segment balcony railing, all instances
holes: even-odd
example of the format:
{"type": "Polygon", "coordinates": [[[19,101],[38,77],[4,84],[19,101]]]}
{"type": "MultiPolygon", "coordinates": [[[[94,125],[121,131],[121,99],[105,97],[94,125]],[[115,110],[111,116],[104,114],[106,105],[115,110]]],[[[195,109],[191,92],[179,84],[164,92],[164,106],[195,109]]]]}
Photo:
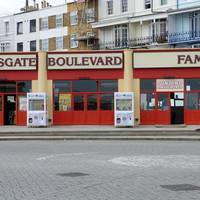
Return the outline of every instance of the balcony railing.
{"type": "Polygon", "coordinates": [[[189,31],[187,32],[180,32],[170,33],[168,37],[169,39],[169,44],[174,44],[178,43],[189,42],[200,41],[200,31],[189,31]]]}
{"type": "Polygon", "coordinates": [[[116,40],[103,43],[99,43],[99,49],[114,49],[131,48],[136,48],[148,46],[152,45],[159,44],[167,43],[168,41],[168,37],[167,33],[165,34],[159,35],[155,35],[151,36],[138,38],[129,39],[116,40]]]}

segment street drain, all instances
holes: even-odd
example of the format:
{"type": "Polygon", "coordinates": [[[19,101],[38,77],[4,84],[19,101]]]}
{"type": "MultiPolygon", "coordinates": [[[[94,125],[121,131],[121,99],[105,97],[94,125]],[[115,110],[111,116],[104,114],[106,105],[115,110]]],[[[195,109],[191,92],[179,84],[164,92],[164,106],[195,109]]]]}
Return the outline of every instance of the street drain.
{"type": "Polygon", "coordinates": [[[57,175],[65,177],[78,177],[85,176],[89,176],[89,174],[77,172],[71,172],[69,173],[58,173],[57,175]]]}
{"type": "Polygon", "coordinates": [[[188,184],[178,184],[174,185],[160,185],[161,187],[169,190],[176,191],[189,191],[200,190],[200,187],[194,185],[188,184]]]}

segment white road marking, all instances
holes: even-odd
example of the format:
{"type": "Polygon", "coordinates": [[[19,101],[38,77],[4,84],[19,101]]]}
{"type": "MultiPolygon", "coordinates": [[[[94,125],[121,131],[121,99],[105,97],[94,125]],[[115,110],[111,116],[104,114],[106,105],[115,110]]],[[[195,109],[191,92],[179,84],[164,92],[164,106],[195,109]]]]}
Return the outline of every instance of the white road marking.
{"type": "Polygon", "coordinates": [[[88,152],[84,153],[70,153],[58,154],[54,154],[46,156],[44,156],[36,158],[36,160],[40,161],[45,160],[46,160],[58,157],[69,156],[74,156],[85,155],[89,154],[94,153],[96,152],[88,152]]]}
{"type": "Polygon", "coordinates": [[[115,164],[130,166],[135,167],[149,168],[150,167],[158,167],[177,168],[187,168],[200,169],[200,156],[196,155],[143,155],[139,156],[135,156],[119,157],[109,160],[111,162],[115,164]]]}

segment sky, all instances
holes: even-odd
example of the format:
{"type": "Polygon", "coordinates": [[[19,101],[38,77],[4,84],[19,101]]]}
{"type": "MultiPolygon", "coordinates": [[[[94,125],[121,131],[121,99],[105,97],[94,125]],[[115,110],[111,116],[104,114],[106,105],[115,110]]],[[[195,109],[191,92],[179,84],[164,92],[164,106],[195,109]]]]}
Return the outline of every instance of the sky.
{"type": "MultiPolygon", "coordinates": [[[[25,6],[25,4],[26,0],[0,0],[0,16],[2,16],[10,14],[18,13],[20,10],[20,8],[25,6]]],[[[64,4],[66,0],[48,0],[49,3],[53,6],[61,4],[64,4]]],[[[33,5],[33,0],[29,0],[29,4],[33,5]]],[[[42,0],[36,0],[37,4],[38,3],[42,0]]]]}

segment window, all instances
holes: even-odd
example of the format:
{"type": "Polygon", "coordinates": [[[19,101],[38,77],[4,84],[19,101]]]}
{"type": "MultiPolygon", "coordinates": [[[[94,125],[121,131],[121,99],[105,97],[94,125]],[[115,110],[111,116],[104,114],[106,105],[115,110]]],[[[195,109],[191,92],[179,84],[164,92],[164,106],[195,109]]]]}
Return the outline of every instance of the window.
{"type": "Polygon", "coordinates": [[[140,85],[140,90],[143,92],[147,92],[145,91],[151,92],[156,90],[156,83],[155,79],[143,79],[145,80],[141,80],[140,85]]]}
{"type": "Polygon", "coordinates": [[[32,19],[34,20],[30,20],[30,32],[36,32],[36,19],[32,19]]]}
{"type": "Polygon", "coordinates": [[[62,27],[63,25],[63,15],[62,14],[60,15],[56,15],[56,27],[62,27]]]}
{"type": "Polygon", "coordinates": [[[76,25],[78,22],[78,16],[77,11],[72,11],[74,12],[70,12],[70,25],[76,25]]]}
{"type": "Polygon", "coordinates": [[[36,40],[32,41],[30,41],[30,51],[36,51],[36,40]]]}
{"type": "Polygon", "coordinates": [[[121,11],[123,12],[127,12],[128,10],[128,0],[121,0],[121,11]]]}
{"type": "Polygon", "coordinates": [[[71,92],[71,82],[69,81],[64,80],[62,81],[54,81],[54,92],[71,92]]]}
{"type": "Polygon", "coordinates": [[[6,42],[7,43],[0,43],[0,52],[6,52],[10,51],[10,43],[6,42]]]}
{"type": "Polygon", "coordinates": [[[44,51],[48,51],[48,39],[45,39],[41,40],[41,50],[44,51]]]}
{"type": "Polygon", "coordinates": [[[150,9],[151,7],[151,0],[144,0],[144,3],[145,7],[144,5],[145,9],[150,9]]]}
{"type": "Polygon", "coordinates": [[[21,111],[27,111],[27,96],[25,95],[18,95],[18,110],[21,111]]]}
{"type": "Polygon", "coordinates": [[[7,20],[4,24],[5,33],[7,33],[5,34],[9,33],[9,22],[7,20]]]}
{"type": "Polygon", "coordinates": [[[41,18],[41,24],[40,27],[41,25],[41,30],[47,30],[48,28],[48,17],[44,17],[46,18],[41,18]]]}
{"type": "Polygon", "coordinates": [[[86,11],[86,21],[89,22],[94,22],[95,20],[95,12],[94,8],[88,8],[90,9],[86,9],[85,13],[86,11]]]}
{"type": "Polygon", "coordinates": [[[71,109],[72,104],[71,101],[71,97],[72,95],[68,93],[71,92],[71,81],[68,81],[65,80],[61,81],[54,81],[54,110],[57,111],[70,111],[71,109]]]}
{"type": "Polygon", "coordinates": [[[74,98],[74,110],[77,111],[83,111],[84,109],[84,96],[82,95],[75,95],[74,98]]]}
{"type": "Polygon", "coordinates": [[[18,86],[18,92],[20,93],[24,93],[31,92],[31,81],[18,81],[17,88],[18,86]]]}
{"type": "Polygon", "coordinates": [[[108,0],[107,3],[107,13],[108,15],[112,15],[113,13],[113,0],[108,0]]]}
{"type": "Polygon", "coordinates": [[[161,5],[166,5],[167,4],[167,0],[161,0],[161,5]]]}
{"type": "Polygon", "coordinates": [[[128,26],[126,25],[116,25],[115,28],[115,47],[119,47],[120,48],[125,47],[127,46],[128,38],[128,26]]]}
{"type": "Polygon", "coordinates": [[[59,49],[63,49],[63,37],[56,37],[56,49],[58,50],[59,49]]]}
{"type": "Polygon", "coordinates": [[[158,94],[158,110],[162,110],[163,111],[168,110],[168,95],[166,94],[158,94]]]}
{"type": "Polygon", "coordinates": [[[17,25],[17,35],[22,34],[23,34],[23,22],[18,22],[17,25]]]}
{"type": "Polygon", "coordinates": [[[97,110],[98,106],[97,105],[97,95],[88,95],[87,98],[87,110],[97,110]]]}
{"type": "Polygon", "coordinates": [[[200,90],[200,79],[186,79],[185,82],[186,89],[185,87],[186,91],[200,90]]]}
{"type": "Polygon", "coordinates": [[[189,110],[200,110],[200,92],[197,92],[193,93],[186,93],[186,108],[189,110]]]}
{"type": "Polygon", "coordinates": [[[16,93],[16,82],[8,81],[9,82],[1,81],[0,82],[0,92],[5,93],[16,93]]]}
{"type": "Polygon", "coordinates": [[[114,94],[101,94],[100,97],[100,109],[103,110],[114,110],[114,94]]]}
{"type": "Polygon", "coordinates": [[[100,92],[117,92],[118,90],[118,84],[117,80],[101,80],[100,83],[100,92]]]}
{"type": "Polygon", "coordinates": [[[23,42],[19,42],[21,43],[17,43],[17,50],[18,52],[22,52],[23,50],[23,42]]]}
{"type": "Polygon", "coordinates": [[[73,48],[77,48],[78,47],[78,43],[77,36],[76,34],[72,34],[70,40],[70,47],[73,48]]]}
{"type": "Polygon", "coordinates": [[[155,94],[153,93],[141,93],[141,109],[144,110],[154,110],[155,108],[155,94]]]}
{"type": "Polygon", "coordinates": [[[97,92],[98,90],[98,81],[94,80],[76,80],[74,81],[73,82],[73,92],[97,92]]]}

